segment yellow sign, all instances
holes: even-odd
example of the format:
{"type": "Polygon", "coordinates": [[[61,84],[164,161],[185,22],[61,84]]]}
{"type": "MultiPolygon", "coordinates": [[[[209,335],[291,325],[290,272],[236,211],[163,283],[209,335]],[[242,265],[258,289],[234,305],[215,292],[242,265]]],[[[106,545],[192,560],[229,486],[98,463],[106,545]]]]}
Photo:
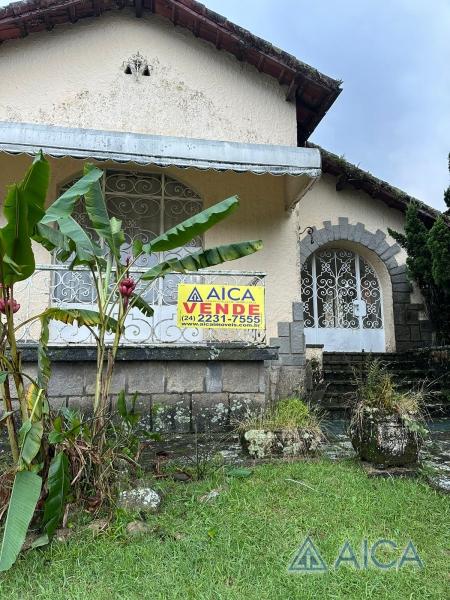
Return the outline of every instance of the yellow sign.
{"type": "Polygon", "coordinates": [[[253,329],[265,329],[264,298],[264,286],[239,286],[215,284],[189,284],[183,283],[178,285],[178,299],[177,322],[178,327],[187,328],[193,327],[200,328],[253,329]]]}

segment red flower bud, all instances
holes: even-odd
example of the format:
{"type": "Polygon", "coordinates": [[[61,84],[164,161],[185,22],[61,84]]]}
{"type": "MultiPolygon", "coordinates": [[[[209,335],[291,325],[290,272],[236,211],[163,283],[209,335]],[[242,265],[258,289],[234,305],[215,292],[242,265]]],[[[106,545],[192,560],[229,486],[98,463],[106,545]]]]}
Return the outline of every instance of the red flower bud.
{"type": "Polygon", "coordinates": [[[127,297],[127,298],[131,296],[136,286],[135,282],[132,278],[128,277],[129,278],[125,278],[120,282],[119,287],[119,292],[123,297],[127,297]]]}
{"type": "Polygon", "coordinates": [[[17,303],[15,299],[10,299],[5,301],[4,299],[0,299],[0,313],[6,314],[7,308],[8,307],[14,313],[15,313],[19,310],[21,305],[17,303]]]}

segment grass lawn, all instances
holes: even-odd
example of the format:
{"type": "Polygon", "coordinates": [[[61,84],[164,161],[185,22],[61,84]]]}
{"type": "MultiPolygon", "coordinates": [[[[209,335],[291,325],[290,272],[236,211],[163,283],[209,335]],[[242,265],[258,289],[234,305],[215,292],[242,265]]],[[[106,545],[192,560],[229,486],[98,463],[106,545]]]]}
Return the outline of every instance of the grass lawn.
{"type": "MultiPolygon", "coordinates": [[[[65,543],[55,542],[48,548],[26,553],[8,573],[0,575],[0,599],[43,600],[177,599],[184,600],[243,599],[268,600],[388,598],[402,600],[412,598],[443,599],[448,597],[450,546],[449,533],[450,499],[434,491],[420,480],[369,479],[358,465],[349,460],[339,463],[322,461],[281,463],[256,467],[249,478],[233,478],[218,474],[206,481],[187,484],[171,482],[158,484],[164,487],[165,497],[162,511],[148,521],[154,530],[143,537],[130,539],[123,534],[125,519],[121,516],[108,532],[94,538],[91,530],[81,530],[65,543]],[[348,538],[358,554],[364,537],[372,543],[381,537],[395,541],[402,550],[411,539],[425,565],[423,570],[407,564],[401,570],[357,570],[347,565],[323,574],[288,574],[287,566],[306,535],[310,535],[327,563],[332,566],[342,545],[348,538]],[[198,497],[221,485],[223,491],[212,503],[201,503],[198,497]],[[292,482],[286,479],[298,480],[311,487],[292,482]]],[[[401,556],[401,550],[390,554],[379,552],[380,560],[401,556]]]]}

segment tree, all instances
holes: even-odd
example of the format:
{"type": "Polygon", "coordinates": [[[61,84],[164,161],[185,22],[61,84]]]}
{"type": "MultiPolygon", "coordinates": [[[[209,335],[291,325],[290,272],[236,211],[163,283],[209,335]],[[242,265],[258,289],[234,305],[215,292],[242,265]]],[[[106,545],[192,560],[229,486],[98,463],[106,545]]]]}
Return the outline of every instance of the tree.
{"type": "MultiPolygon", "coordinates": [[[[423,295],[427,311],[434,330],[435,339],[437,343],[446,344],[450,343],[450,217],[450,185],[444,193],[444,201],[448,210],[443,214],[437,217],[430,229],[427,227],[420,217],[418,204],[414,202],[409,205],[406,213],[404,234],[389,229],[389,233],[406,251],[408,255],[406,263],[409,277],[412,281],[416,282],[423,295]]],[[[450,153],[449,155],[449,172],[450,170],[450,153]]]]}

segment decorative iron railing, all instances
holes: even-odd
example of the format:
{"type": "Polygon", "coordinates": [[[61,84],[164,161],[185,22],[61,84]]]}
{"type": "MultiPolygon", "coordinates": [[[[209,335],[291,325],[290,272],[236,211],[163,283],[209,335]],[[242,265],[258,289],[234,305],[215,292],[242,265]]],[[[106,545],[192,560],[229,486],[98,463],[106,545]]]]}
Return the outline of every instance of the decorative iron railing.
{"type": "MultiPolygon", "coordinates": [[[[171,273],[163,279],[158,280],[149,285],[145,282],[139,283],[137,289],[154,310],[154,314],[151,318],[144,316],[136,307],[131,310],[126,323],[122,344],[129,346],[175,344],[180,345],[209,344],[214,342],[253,345],[263,345],[266,340],[265,330],[194,328],[178,328],[177,323],[177,292],[179,283],[246,285],[265,286],[265,274],[261,272],[248,272],[217,270],[206,270],[191,274],[171,273]]],[[[76,307],[95,309],[96,294],[90,270],[80,267],[69,271],[65,265],[37,265],[34,275],[25,281],[15,285],[15,297],[22,307],[17,315],[23,323],[49,306],[72,308],[76,307]]],[[[50,333],[50,344],[55,345],[94,345],[94,339],[88,328],[52,321],[50,333]]],[[[35,321],[25,325],[19,329],[19,341],[23,343],[37,343],[41,326],[35,321]]],[[[146,268],[134,268],[131,273],[137,281],[146,268]]]]}

